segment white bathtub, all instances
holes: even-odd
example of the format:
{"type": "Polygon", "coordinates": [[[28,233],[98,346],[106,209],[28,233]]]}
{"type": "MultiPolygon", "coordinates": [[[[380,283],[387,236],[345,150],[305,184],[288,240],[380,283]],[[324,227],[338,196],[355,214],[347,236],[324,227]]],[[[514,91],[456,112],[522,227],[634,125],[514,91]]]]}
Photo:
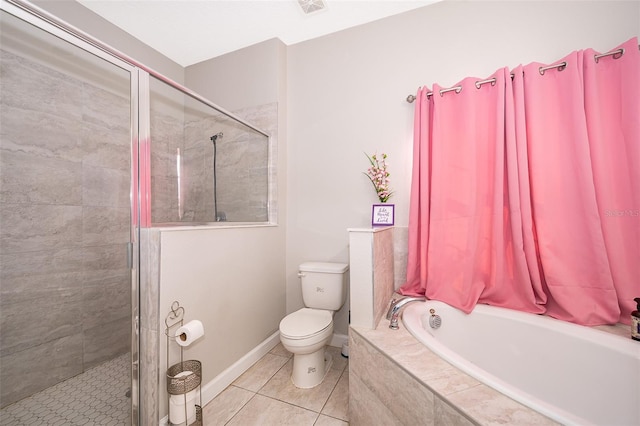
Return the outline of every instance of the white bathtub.
{"type": "Polygon", "coordinates": [[[433,351],[450,363],[482,382],[560,423],[568,425],[590,425],[625,426],[640,425],[640,342],[601,331],[556,320],[552,318],[479,304],[469,316],[441,301],[413,302],[404,309],[402,321],[411,334],[433,351]],[[429,308],[434,308],[442,321],[439,329],[431,329],[428,323],[429,308]]]}

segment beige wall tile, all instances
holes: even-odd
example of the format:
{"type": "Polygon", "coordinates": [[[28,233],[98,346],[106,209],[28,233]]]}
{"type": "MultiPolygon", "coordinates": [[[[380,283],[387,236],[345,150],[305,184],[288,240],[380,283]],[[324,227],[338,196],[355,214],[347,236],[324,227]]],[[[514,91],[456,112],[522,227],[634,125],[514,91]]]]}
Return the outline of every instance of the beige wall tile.
{"type": "Polygon", "coordinates": [[[389,426],[402,425],[401,421],[389,410],[356,374],[350,374],[349,391],[349,424],[352,426],[369,426],[379,424],[389,426]]]}
{"type": "Polygon", "coordinates": [[[383,404],[387,406],[400,421],[405,424],[410,424],[417,419],[433,419],[433,407],[434,395],[423,385],[371,345],[355,333],[351,333],[350,346],[350,372],[358,376],[365,386],[369,388],[383,404]]]}

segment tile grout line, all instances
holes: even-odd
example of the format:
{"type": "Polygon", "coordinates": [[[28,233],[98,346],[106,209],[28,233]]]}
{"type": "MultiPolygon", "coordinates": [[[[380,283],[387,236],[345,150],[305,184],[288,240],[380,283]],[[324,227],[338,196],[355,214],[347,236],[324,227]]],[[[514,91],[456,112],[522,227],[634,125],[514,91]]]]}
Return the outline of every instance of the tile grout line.
{"type": "MultiPolygon", "coordinates": [[[[263,396],[267,396],[262,394],[261,395],[260,391],[265,388],[270,381],[284,368],[291,358],[286,358],[286,360],[269,378],[264,384],[260,386],[260,388],[255,393],[263,396]]],[[[282,356],[279,355],[275,355],[280,357],[282,356]]],[[[281,357],[283,358],[285,358],[285,357],[281,357]]]]}
{"type": "Polygon", "coordinates": [[[342,377],[343,372],[344,374],[344,368],[340,373],[340,375],[337,380],[330,392],[329,395],[324,403],[321,408],[319,412],[320,413],[322,413],[322,411],[326,406],[328,402],[333,394],[333,393],[337,387],[339,382],[342,377]]]}
{"type": "MultiPolygon", "coordinates": [[[[248,404],[252,400],[258,395],[255,391],[252,396],[233,414],[229,420],[225,422],[225,426],[229,424],[248,404]]],[[[240,389],[247,390],[242,388],[235,386],[240,389]]],[[[229,385],[232,386],[234,385],[229,385]]]]}
{"type": "MultiPolygon", "coordinates": [[[[331,388],[326,398],[319,409],[312,409],[298,404],[289,400],[282,399],[277,396],[272,396],[262,393],[265,389],[282,370],[287,367],[288,363],[292,361],[292,356],[284,356],[279,353],[274,353],[270,351],[268,354],[276,356],[280,358],[285,358],[284,363],[279,367],[269,377],[256,391],[239,386],[232,383],[229,387],[234,387],[245,391],[250,392],[250,398],[240,407],[233,414],[224,424],[228,425],[236,418],[245,414],[240,414],[246,411],[248,405],[259,395],[267,399],[289,407],[306,411],[315,415],[312,425],[315,425],[323,416],[348,424],[348,420],[329,414],[324,414],[322,411],[326,408],[328,403],[335,392],[341,379],[344,379],[344,374],[348,374],[349,358],[344,356],[346,360],[344,365],[340,368],[330,368],[340,374],[338,378],[331,388]]],[[[331,354],[335,358],[340,359],[341,354],[331,354]]],[[[334,366],[338,365],[334,363],[334,366]]]]}
{"type": "MultiPolygon", "coordinates": [[[[228,386],[233,386],[240,389],[253,393],[253,394],[233,415],[225,424],[226,425],[230,423],[249,403],[251,401],[258,395],[274,400],[275,399],[265,395],[259,393],[275,376],[287,363],[291,357],[284,357],[280,355],[270,352],[266,354],[268,354],[286,359],[286,361],[267,379],[263,385],[262,385],[255,391],[241,387],[237,385],[232,384],[228,386]]],[[[285,402],[284,400],[280,402],[285,402]]]]}
{"type": "Polygon", "coordinates": [[[104,421],[111,420],[111,424],[119,424],[127,418],[130,405],[130,400],[123,395],[129,383],[128,372],[128,354],[123,354],[89,369],[83,373],[70,378],[5,407],[0,412],[3,423],[11,420],[15,425],[29,424],[34,421],[40,421],[39,425],[60,424],[61,420],[65,424],[81,424],[96,418],[100,418],[104,421]],[[95,402],[92,406],[85,401],[89,394],[95,402]],[[96,398],[95,392],[100,393],[96,398]],[[105,386],[108,391],[104,392],[105,386]]]}
{"type": "MultiPolygon", "coordinates": [[[[318,414],[318,419],[320,415],[326,415],[321,412],[326,405],[337,386],[340,380],[346,369],[346,365],[341,371],[340,375],[324,403],[318,412],[316,411],[300,405],[274,397],[263,394],[257,393],[260,395],[270,399],[284,403],[288,405],[310,411],[318,414]]],[[[265,388],[268,382],[259,389],[265,388]]],[[[327,415],[326,416],[338,419],[337,418],[332,416],[327,415]]],[[[284,364],[278,371],[286,366],[284,364]]],[[[275,374],[271,377],[275,376],[275,374]]],[[[288,379],[291,380],[291,378],[288,379]]],[[[344,421],[340,419],[339,420],[344,421]]]]}
{"type": "MultiPolygon", "coordinates": [[[[322,412],[331,398],[331,397],[336,389],[342,377],[347,369],[348,363],[342,370],[340,375],[329,395],[329,396],[321,408],[319,414],[322,414],[322,412]]],[[[329,417],[336,418],[336,417],[328,415],[324,414],[329,417]]],[[[340,419],[338,420],[345,421],[341,419],[340,419]]]]}

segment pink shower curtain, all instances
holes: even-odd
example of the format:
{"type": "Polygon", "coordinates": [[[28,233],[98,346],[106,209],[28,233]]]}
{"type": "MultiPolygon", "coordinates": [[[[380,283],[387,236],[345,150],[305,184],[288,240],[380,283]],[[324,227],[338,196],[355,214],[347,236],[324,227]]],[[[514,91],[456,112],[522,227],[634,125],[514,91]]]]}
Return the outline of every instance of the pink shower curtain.
{"type": "Polygon", "coordinates": [[[507,69],[497,70],[491,83],[478,84],[479,79],[468,78],[459,83],[460,91],[444,91],[436,84],[430,97],[425,88],[419,90],[416,101],[413,174],[410,211],[407,281],[399,292],[441,300],[470,313],[477,302],[537,313],[545,312],[560,319],[590,325],[628,321],[634,298],[640,294],[640,55],[635,38],[620,46],[626,51],[619,59],[609,56],[594,60],[594,50],[575,52],[563,59],[567,64],[564,70],[553,68],[540,73],[541,63],[513,69],[513,82],[507,69]]]}

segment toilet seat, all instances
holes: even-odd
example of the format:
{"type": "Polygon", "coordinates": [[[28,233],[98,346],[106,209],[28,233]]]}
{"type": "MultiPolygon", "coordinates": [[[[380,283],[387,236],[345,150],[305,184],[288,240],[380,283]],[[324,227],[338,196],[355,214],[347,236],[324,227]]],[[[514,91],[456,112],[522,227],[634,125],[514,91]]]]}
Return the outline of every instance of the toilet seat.
{"type": "Polygon", "coordinates": [[[323,333],[327,328],[332,327],[332,316],[331,312],[324,310],[307,308],[303,308],[286,316],[280,323],[280,334],[286,338],[293,340],[300,340],[309,338],[323,333]]]}

